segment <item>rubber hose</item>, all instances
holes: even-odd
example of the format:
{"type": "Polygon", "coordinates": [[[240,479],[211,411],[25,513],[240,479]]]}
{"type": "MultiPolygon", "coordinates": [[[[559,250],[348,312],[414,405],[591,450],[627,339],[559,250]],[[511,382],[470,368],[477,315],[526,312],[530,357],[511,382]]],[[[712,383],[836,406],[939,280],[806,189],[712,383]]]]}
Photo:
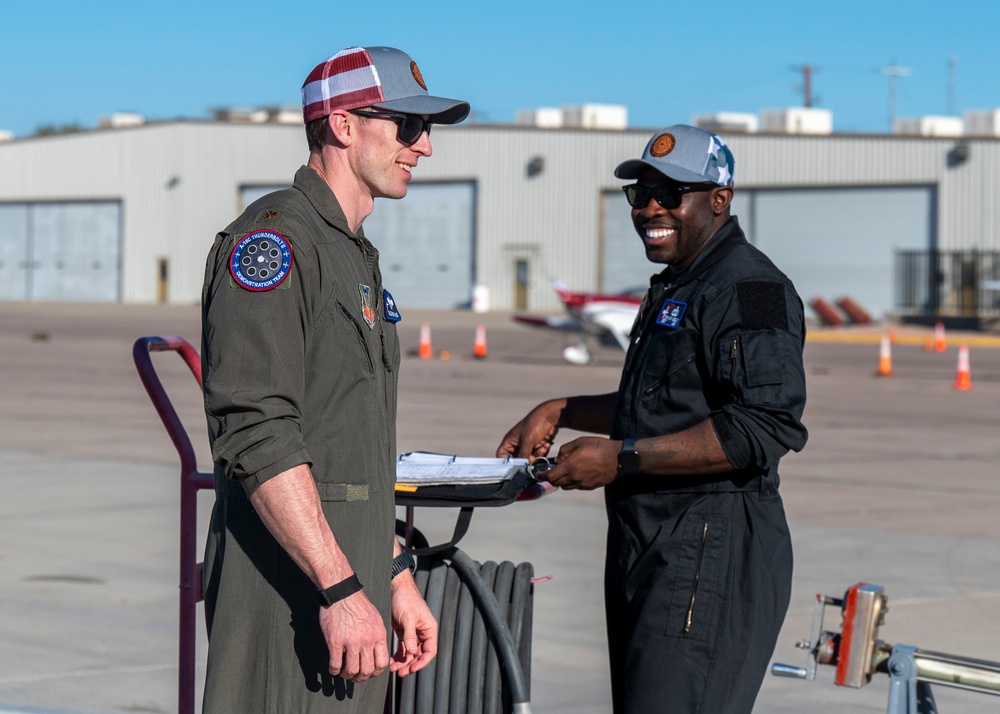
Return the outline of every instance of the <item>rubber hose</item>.
{"type": "Polygon", "coordinates": [[[531,581],[534,573],[532,563],[520,563],[515,570],[511,596],[511,610],[508,620],[510,624],[513,640],[518,644],[519,658],[524,676],[526,689],[525,693],[530,699],[531,643],[531,620],[533,609],[533,585],[531,581]]]}
{"type": "Polygon", "coordinates": [[[470,648],[475,610],[472,591],[462,578],[454,641],[456,645],[453,656],[452,677],[449,690],[449,714],[470,714],[466,707],[469,671],[470,648]]]}
{"type": "Polygon", "coordinates": [[[492,587],[498,565],[491,561],[480,566],[469,558],[468,573],[460,568],[460,573],[472,592],[476,606],[470,648],[469,674],[467,702],[468,711],[478,714],[483,711],[483,694],[487,652],[489,644],[489,636],[485,619],[487,600],[492,600],[492,587]]]}
{"type": "MultiPolygon", "coordinates": [[[[490,639],[492,644],[488,652],[486,671],[484,679],[484,693],[483,710],[484,714],[502,714],[503,689],[498,652],[503,646],[492,632],[490,639]]],[[[499,614],[506,624],[510,608],[509,603],[514,572],[514,564],[508,561],[503,561],[498,567],[493,588],[493,595],[499,614]]]]}
{"type": "MultiPolygon", "coordinates": [[[[527,688],[518,655],[518,651],[506,621],[499,614],[496,602],[483,579],[476,577],[474,561],[461,551],[456,549],[451,563],[459,569],[460,574],[473,592],[479,607],[476,609],[489,619],[490,624],[507,679],[515,709],[523,711],[523,704],[529,701],[527,697],[527,688]]],[[[470,663],[470,677],[474,677],[474,671],[470,663]]]]}
{"type": "MultiPolygon", "coordinates": [[[[440,622],[446,577],[449,570],[445,562],[439,559],[431,562],[426,590],[424,598],[436,621],[440,622]]],[[[417,681],[417,690],[415,706],[415,714],[432,714],[435,693],[434,688],[436,671],[438,664],[438,660],[436,656],[429,664],[414,677],[417,681]]]]}
{"type": "Polygon", "coordinates": [[[453,655],[456,649],[463,649],[465,644],[456,642],[455,635],[458,604],[462,586],[458,573],[454,568],[448,566],[441,616],[438,620],[439,624],[438,665],[434,682],[434,699],[433,714],[448,714],[452,669],[453,655]]]}

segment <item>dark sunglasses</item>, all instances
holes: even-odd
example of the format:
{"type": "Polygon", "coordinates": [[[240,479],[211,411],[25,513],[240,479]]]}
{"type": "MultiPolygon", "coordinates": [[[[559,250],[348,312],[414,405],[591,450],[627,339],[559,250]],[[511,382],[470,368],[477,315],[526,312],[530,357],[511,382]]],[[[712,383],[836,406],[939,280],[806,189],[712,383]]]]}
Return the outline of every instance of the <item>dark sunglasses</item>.
{"type": "Polygon", "coordinates": [[[666,210],[675,209],[681,205],[685,193],[709,191],[719,186],[712,184],[676,185],[659,185],[652,187],[640,184],[630,184],[622,187],[629,205],[634,208],[641,209],[647,206],[651,198],[666,210]]]}
{"type": "Polygon", "coordinates": [[[401,142],[409,145],[417,142],[425,130],[429,134],[433,124],[419,115],[377,110],[351,110],[351,113],[364,117],[383,118],[395,121],[398,127],[398,138],[401,142]]]}

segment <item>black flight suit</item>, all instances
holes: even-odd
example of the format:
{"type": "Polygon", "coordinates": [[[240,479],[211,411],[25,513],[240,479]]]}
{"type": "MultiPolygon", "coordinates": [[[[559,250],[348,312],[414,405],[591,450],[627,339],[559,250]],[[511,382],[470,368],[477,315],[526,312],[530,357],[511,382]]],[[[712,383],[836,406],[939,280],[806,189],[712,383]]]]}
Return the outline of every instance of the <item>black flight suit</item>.
{"type": "Polygon", "coordinates": [[[806,399],[802,358],[805,330],[802,304],[790,281],[758,250],[748,243],[734,216],[720,229],[686,271],[674,275],[669,268],[654,277],[632,334],[618,394],[611,437],[640,439],[676,433],[710,419],[734,471],[708,476],[642,476],[618,479],[605,489],[609,525],[605,590],[615,713],[749,714],[766,671],[790,599],[793,554],[778,485],[779,457],[804,446],[808,433],[800,421],[806,399]]]}

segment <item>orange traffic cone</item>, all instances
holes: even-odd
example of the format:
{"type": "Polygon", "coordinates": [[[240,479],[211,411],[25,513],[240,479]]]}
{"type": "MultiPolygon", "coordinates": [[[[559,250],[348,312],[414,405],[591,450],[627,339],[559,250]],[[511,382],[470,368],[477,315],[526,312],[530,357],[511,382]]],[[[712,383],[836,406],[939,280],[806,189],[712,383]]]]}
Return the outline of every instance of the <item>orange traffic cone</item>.
{"type": "Polygon", "coordinates": [[[419,356],[422,359],[428,359],[432,357],[431,331],[428,323],[422,323],[420,331],[419,356]]]}
{"type": "Polygon", "coordinates": [[[969,390],[972,388],[971,379],[969,353],[968,347],[963,345],[959,350],[957,366],[956,379],[954,386],[955,390],[969,390]]]}
{"type": "Polygon", "coordinates": [[[937,352],[944,352],[946,349],[946,343],[944,323],[939,321],[935,326],[935,334],[934,347],[937,352]]]}
{"type": "Polygon", "coordinates": [[[879,364],[875,376],[882,377],[889,377],[893,376],[891,357],[891,351],[890,342],[888,336],[881,337],[879,364]]]}
{"type": "Polygon", "coordinates": [[[481,359],[488,357],[487,356],[486,330],[484,324],[478,324],[476,328],[474,347],[474,357],[481,359]]]}
{"type": "Polygon", "coordinates": [[[928,335],[924,337],[923,348],[925,352],[934,352],[934,340],[932,336],[928,335]]]}

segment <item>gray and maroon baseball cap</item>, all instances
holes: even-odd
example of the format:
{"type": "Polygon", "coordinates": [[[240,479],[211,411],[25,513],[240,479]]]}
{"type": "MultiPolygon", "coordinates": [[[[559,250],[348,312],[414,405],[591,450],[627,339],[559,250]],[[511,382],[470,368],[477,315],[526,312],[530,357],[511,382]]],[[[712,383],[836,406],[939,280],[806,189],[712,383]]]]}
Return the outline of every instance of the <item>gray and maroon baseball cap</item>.
{"type": "Polygon", "coordinates": [[[310,72],[302,87],[303,116],[306,123],[328,115],[335,109],[355,109],[368,106],[401,113],[427,115],[432,123],[455,124],[465,119],[471,110],[468,102],[430,95],[418,66],[405,52],[389,47],[350,47],[339,52],[318,65],[310,72]]]}
{"type": "Polygon", "coordinates": [[[649,167],[672,179],[684,183],[701,183],[710,182],[722,186],[732,186],[734,181],[735,162],[731,151],[719,136],[694,126],[677,124],[656,132],[647,144],[641,159],[628,160],[618,165],[614,173],[618,179],[636,179],[643,169],[649,167]]]}

